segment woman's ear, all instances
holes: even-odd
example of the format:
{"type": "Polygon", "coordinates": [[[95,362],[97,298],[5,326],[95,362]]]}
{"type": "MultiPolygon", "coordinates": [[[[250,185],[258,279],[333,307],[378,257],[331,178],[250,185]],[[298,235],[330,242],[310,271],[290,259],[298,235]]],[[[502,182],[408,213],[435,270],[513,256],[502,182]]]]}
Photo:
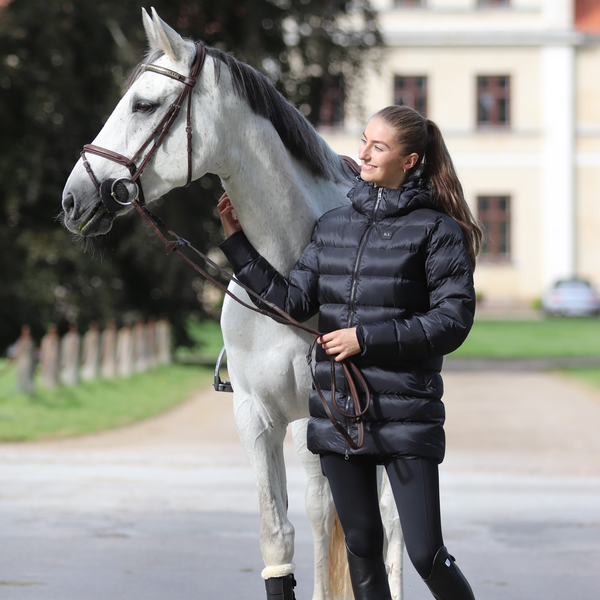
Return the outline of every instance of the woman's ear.
{"type": "Polygon", "coordinates": [[[417,153],[413,153],[404,158],[404,163],[403,168],[407,171],[413,168],[417,163],[419,159],[419,155],[417,153]]]}

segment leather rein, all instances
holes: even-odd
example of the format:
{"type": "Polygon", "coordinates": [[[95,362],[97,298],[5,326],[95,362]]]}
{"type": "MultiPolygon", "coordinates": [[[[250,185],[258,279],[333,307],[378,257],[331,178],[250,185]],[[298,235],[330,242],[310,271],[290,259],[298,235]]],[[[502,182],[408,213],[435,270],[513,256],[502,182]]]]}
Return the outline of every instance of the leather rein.
{"type": "MultiPolygon", "coordinates": [[[[343,360],[341,364],[353,403],[354,413],[350,414],[342,411],[335,400],[335,358],[330,358],[331,386],[331,404],[343,418],[356,420],[358,429],[358,439],[356,444],[349,433],[334,416],[321,390],[317,384],[312,366],[312,354],[321,332],[300,323],[274,304],[264,299],[168,227],[163,220],[148,210],[142,187],[141,174],[162,143],[178,116],[185,101],[187,100],[187,127],[188,175],[185,187],[190,185],[192,178],[192,127],[191,122],[192,92],[206,58],[206,50],[203,44],[196,43],[196,56],[188,77],[158,65],[146,64],[145,69],[174,79],[184,84],[184,88],[161,120],[131,159],[106,148],[90,144],[84,146],[81,156],[84,166],[96,189],[105,210],[110,214],[116,213],[125,206],[132,205],[164,244],[167,256],[173,251],[225,294],[249,310],[269,317],[279,323],[289,325],[315,336],[308,350],[306,357],[315,389],[331,422],[352,449],[359,449],[364,444],[364,424],[361,418],[370,406],[370,393],[363,375],[350,359],[343,360]],[[271,310],[265,310],[243,301],[180,250],[186,246],[227,279],[234,282],[249,294],[271,310]],[[130,171],[131,178],[108,179],[99,183],[86,157],[86,152],[122,165],[130,171]],[[361,408],[358,391],[353,376],[357,379],[366,396],[365,408],[361,408]],[[135,187],[137,194],[129,199],[129,192],[123,182],[128,182],[135,187]],[[153,144],[137,167],[136,163],[151,143],[153,144]],[[162,230],[174,239],[167,239],[162,230]]],[[[357,165],[348,157],[341,157],[355,174],[360,174],[357,165]]]]}

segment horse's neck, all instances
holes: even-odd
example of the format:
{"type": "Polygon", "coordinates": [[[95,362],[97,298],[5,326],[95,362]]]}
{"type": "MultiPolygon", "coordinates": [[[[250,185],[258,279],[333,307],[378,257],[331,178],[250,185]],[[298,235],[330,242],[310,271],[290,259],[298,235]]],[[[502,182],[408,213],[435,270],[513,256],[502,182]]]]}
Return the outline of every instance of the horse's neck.
{"type": "Polygon", "coordinates": [[[245,233],[252,244],[275,268],[286,275],[308,243],[317,219],[326,211],[347,202],[345,194],[350,186],[316,178],[287,151],[270,125],[256,117],[249,133],[238,140],[229,177],[224,183],[245,233]]]}

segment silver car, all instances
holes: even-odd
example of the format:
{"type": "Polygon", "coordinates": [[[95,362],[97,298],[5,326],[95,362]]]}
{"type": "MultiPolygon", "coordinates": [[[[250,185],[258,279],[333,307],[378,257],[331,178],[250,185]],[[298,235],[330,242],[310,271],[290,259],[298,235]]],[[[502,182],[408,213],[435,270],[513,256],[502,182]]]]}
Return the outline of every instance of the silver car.
{"type": "Polygon", "coordinates": [[[554,287],[545,294],[542,300],[542,309],[546,315],[563,316],[589,316],[598,314],[600,310],[600,297],[593,287],[588,281],[580,279],[571,279],[567,280],[561,280],[556,283],[554,287]]]}

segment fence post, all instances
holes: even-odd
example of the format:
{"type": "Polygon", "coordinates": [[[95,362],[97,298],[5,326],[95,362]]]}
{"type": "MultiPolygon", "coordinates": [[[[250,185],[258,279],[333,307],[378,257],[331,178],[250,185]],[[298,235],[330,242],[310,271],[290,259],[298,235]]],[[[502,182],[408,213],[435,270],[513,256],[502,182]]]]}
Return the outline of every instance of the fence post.
{"type": "Polygon", "coordinates": [[[157,361],[159,365],[171,364],[172,360],[171,333],[171,327],[169,322],[165,317],[158,320],[156,327],[156,335],[157,357],[157,361]]]}
{"type": "Polygon", "coordinates": [[[35,359],[34,354],[34,344],[31,335],[30,329],[28,325],[22,325],[21,335],[17,343],[15,355],[16,361],[16,371],[17,375],[16,382],[16,390],[20,392],[30,393],[35,391],[34,378],[35,359]]]}
{"type": "Polygon", "coordinates": [[[130,376],[133,372],[134,348],[132,330],[130,326],[126,324],[119,329],[117,336],[117,373],[119,376],[126,377],[130,376]]]}
{"type": "Polygon", "coordinates": [[[45,388],[50,389],[55,388],[59,382],[60,356],[60,342],[56,325],[52,324],[49,327],[47,332],[41,340],[40,363],[40,385],[45,388]]]}
{"type": "Polygon", "coordinates": [[[105,378],[112,378],[116,376],[116,325],[114,320],[110,319],[107,323],[102,335],[101,375],[105,378]]]}
{"type": "Polygon", "coordinates": [[[138,372],[143,372],[147,370],[146,347],[146,331],[143,319],[139,318],[135,324],[133,333],[134,341],[134,369],[138,372]]]}
{"type": "Polygon", "coordinates": [[[85,334],[83,340],[83,352],[81,372],[81,378],[86,381],[95,379],[99,376],[100,360],[100,336],[97,323],[91,322],[88,330],[85,334]]]}
{"type": "Polygon", "coordinates": [[[66,385],[77,385],[79,382],[79,378],[81,339],[75,323],[71,323],[68,331],[63,337],[61,341],[61,358],[60,381],[66,385]]]}
{"type": "Polygon", "coordinates": [[[145,337],[146,347],[146,354],[147,368],[152,369],[157,366],[156,345],[156,320],[151,317],[146,325],[145,337]]]}

